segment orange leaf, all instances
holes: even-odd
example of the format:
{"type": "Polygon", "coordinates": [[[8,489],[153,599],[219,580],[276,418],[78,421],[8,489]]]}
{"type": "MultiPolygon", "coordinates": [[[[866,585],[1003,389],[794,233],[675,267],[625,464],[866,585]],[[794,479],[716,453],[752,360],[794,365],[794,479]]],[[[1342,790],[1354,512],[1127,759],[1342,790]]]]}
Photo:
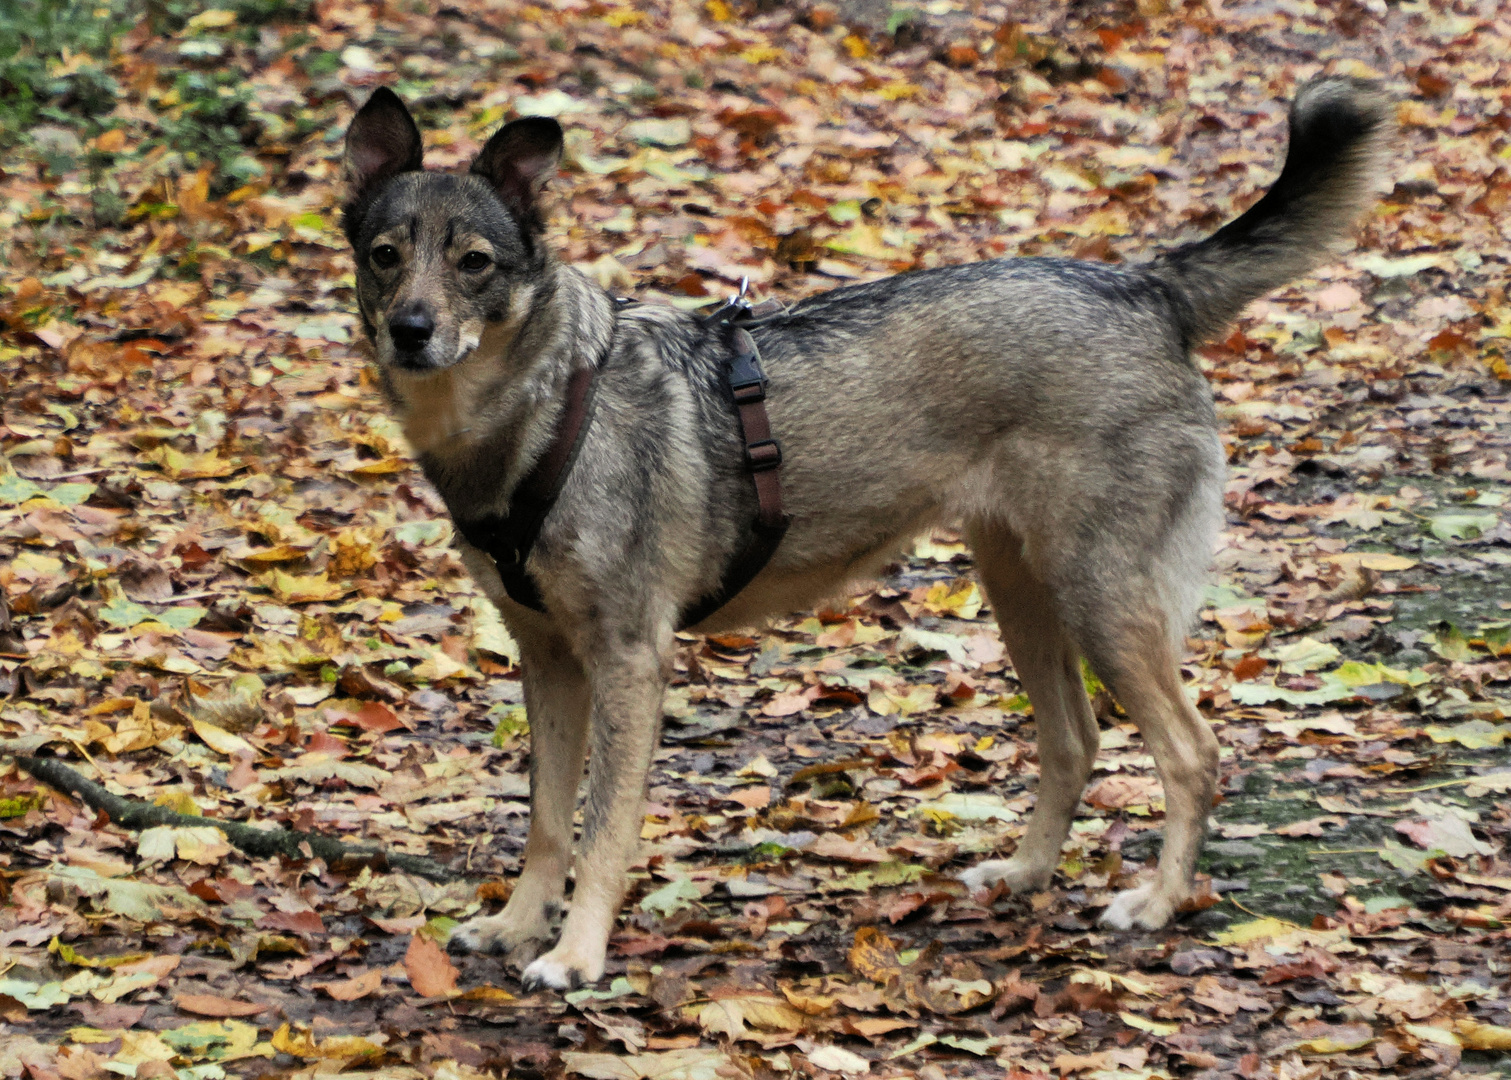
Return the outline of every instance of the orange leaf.
{"type": "Polygon", "coordinates": [[[451,964],[444,950],[431,938],[422,934],[414,934],[404,958],[404,966],[414,990],[424,997],[442,997],[454,994],[459,973],[457,968],[451,964]]]}
{"type": "Polygon", "coordinates": [[[334,725],[355,727],[368,732],[385,733],[404,726],[396,714],[385,704],[374,701],[360,702],[352,701],[326,710],[327,719],[334,725]]]}
{"type": "Polygon", "coordinates": [[[353,978],[338,982],[325,982],[313,984],[314,988],[321,990],[337,1001],[353,1001],[373,993],[380,987],[383,973],[379,970],[370,970],[353,978]]]}
{"type": "Polygon", "coordinates": [[[204,1016],[223,1018],[252,1016],[267,1010],[271,1006],[236,1000],[209,994],[182,994],[175,996],[174,1001],[184,1011],[204,1016]]]}
{"type": "Polygon", "coordinates": [[[862,927],[856,931],[854,942],[848,956],[849,966],[854,973],[874,982],[884,984],[902,976],[901,964],[894,945],[888,937],[875,927],[862,927]]]}
{"type": "Polygon", "coordinates": [[[770,805],[771,795],[771,788],[765,785],[734,789],[726,798],[730,801],[741,805],[750,810],[756,810],[763,809],[770,805]]]}

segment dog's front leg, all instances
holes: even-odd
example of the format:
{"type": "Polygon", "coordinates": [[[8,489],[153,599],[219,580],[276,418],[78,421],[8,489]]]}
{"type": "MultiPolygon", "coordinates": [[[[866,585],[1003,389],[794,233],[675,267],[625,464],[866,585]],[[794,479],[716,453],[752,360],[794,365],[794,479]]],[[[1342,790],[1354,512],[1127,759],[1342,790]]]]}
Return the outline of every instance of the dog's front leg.
{"type": "Polygon", "coordinates": [[[573,817],[585,757],[590,701],[587,676],[565,640],[552,634],[533,634],[516,629],[522,652],[523,682],[531,742],[530,765],[531,816],[522,872],[503,911],[495,916],[474,918],[456,929],[450,941],[461,949],[508,954],[510,963],[521,967],[534,959],[550,936],[552,923],[561,910],[567,872],[571,865],[573,817]]]}
{"type": "Polygon", "coordinates": [[[672,639],[669,626],[654,642],[605,641],[600,649],[588,651],[592,702],[588,790],[571,907],[556,947],[527,966],[522,980],[526,988],[569,989],[598,980],[603,974],[608,940],[625,893],[627,867],[639,841],[647,776],[659,735],[661,702],[670,667],[672,639]]]}

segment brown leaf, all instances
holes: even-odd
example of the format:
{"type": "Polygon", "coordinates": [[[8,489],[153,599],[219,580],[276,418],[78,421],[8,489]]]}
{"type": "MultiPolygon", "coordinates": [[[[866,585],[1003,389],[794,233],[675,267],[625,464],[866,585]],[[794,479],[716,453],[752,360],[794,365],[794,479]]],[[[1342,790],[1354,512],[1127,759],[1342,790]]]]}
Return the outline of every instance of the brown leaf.
{"type": "Polygon", "coordinates": [[[305,935],[321,934],[325,932],[325,926],[319,914],[313,911],[273,912],[261,917],[257,924],[260,929],[282,930],[305,935]]]}
{"type": "MultiPolygon", "coordinates": [[[[322,982],[312,984],[313,988],[323,991],[335,1000],[342,1001],[353,1001],[369,995],[378,990],[382,982],[382,971],[371,969],[361,974],[340,982],[322,982]]],[[[413,985],[413,974],[410,981],[413,985]]],[[[424,996],[440,996],[428,994],[424,996]]]]}
{"type": "Polygon", "coordinates": [[[1347,819],[1337,815],[1326,815],[1295,822],[1272,830],[1276,834],[1292,838],[1309,837],[1320,837],[1324,835],[1323,826],[1327,825],[1338,826],[1347,826],[1347,819]]]}
{"type": "Polygon", "coordinates": [[[174,996],[174,1000],[180,1009],[194,1014],[219,1018],[242,1017],[255,1015],[270,1009],[269,1005],[242,1001],[209,994],[181,994],[174,996]]]}
{"type": "Polygon", "coordinates": [[[424,998],[449,996],[456,992],[456,982],[460,972],[449,960],[444,950],[431,938],[424,934],[416,933],[412,937],[403,962],[412,987],[424,998]]]}

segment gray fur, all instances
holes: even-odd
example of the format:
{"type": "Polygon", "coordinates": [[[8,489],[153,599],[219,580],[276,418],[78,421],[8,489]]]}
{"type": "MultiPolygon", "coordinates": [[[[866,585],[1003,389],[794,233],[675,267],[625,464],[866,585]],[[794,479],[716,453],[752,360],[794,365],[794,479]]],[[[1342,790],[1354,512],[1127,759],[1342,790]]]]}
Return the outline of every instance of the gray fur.
{"type": "MultiPolygon", "coordinates": [[[[969,532],[1005,641],[1036,708],[1046,791],[1015,858],[982,864],[966,880],[1035,889],[1047,883],[1095,751],[1095,731],[1075,667],[1084,655],[1140,724],[1164,778],[1170,810],[1166,848],[1154,882],[1120,896],[1104,918],[1115,925],[1163,925],[1187,891],[1215,783],[1216,743],[1181,691],[1178,662],[1221,518],[1224,459],[1207,382],[1188,355],[1193,343],[1218,332],[1248,301],[1311,267],[1362,211],[1388,129],[1386,101],[1362,84],[1330,79],[1304,87],[1292,111],[1292,149],[1279,182],[1251,211],[1210,238],[1129,270],[1056,259],[1000,260],[909,274],[817,295],[753,330],[770,380],[767,408],[784,452],[783,497],[793,522],[770,564],[742,594],[698,629],[730,628],[809,606],[874,573],[932,523],[961,523],[969,532]]],[[[549,930],[541,912],[561,898],[570,847],[570,807],[588,743],[589,786],[573,904],[558,946],[526,967],[526,983],[561,987],[598,978],[635,837],[679,612],[716,589],[757,508],[722,375],[730,332],[665,307],[623,309],[541,244],[536,193],[551,167],[553,127],[504,128],[480,158],[481,178],[397,170],[416,150],[391,100],[374,98],[348,139],[354,193],[347,221],[358,263],[358,297],[389,398],[453,517],[506,513],[511,490],[550,441],[571,372],[586,364],[598,368],[597,408],[574,467],[527,566],[547,603],[542,615],[510,602],[486,555],[463,544],[465,563],[522,643],[534,745],[531,840],[519,886],[504,914],[464,925],[456,940],[530,961],[549,930]],[[400,358],[389,335],[390,319],[422,302],[435,311],[435,334],[423,353],[400,358]],[[461,269],[465,247],[486,248],[493,263],[484,280],[461,269]],[[386,235],[401,250],[397,266],[377,267],[373,244],[386,235]]]]}

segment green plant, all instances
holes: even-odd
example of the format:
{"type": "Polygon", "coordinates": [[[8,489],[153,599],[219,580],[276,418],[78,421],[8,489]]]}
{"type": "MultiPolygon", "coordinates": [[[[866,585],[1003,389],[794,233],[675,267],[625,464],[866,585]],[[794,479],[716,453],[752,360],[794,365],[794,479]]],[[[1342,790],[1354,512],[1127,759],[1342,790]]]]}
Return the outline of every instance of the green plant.
{"type": "Polygon", "coordinates": [[[130,27],[134,17],[129,0],[0,0],[0,143],[13,144],[28,129],[39,122],[79,125],[87,119],[111,112],[120,89],[105,67],[113,41],[130,27]]]}

